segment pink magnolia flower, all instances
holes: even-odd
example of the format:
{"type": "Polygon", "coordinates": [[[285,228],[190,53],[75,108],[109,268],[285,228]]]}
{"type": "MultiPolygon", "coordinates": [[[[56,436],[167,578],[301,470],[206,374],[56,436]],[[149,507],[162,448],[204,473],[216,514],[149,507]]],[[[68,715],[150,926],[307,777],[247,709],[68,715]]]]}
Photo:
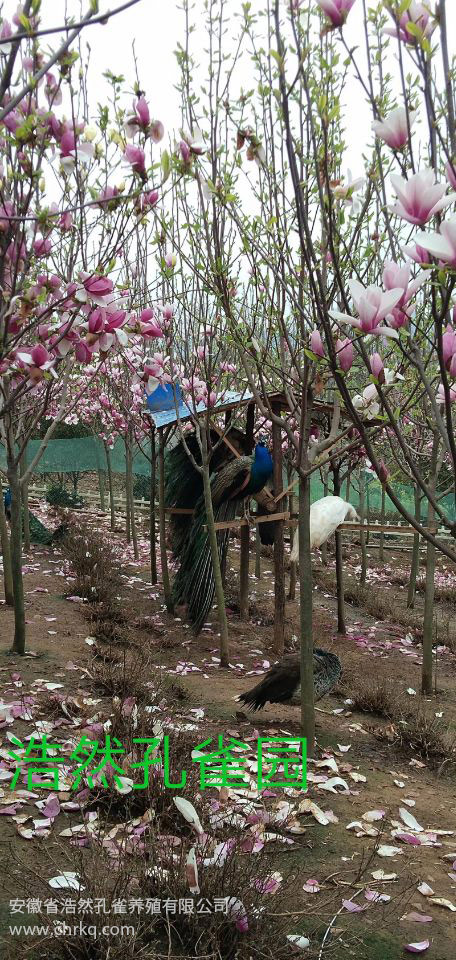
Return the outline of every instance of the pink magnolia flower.
{"type": "Polygon", "coordinates": [[[343,340],[338,339],[335,346],[337,358],[340,367],[346,374],[350,369],[354,360],[354,356],[353,343],[348,337],[343,340]]]}
{"type": "Polygon", "coordinates": [[[116,205],[115,201],[119,196],[120,192],[118,187],[116,186],[107,185],[104,189],[101,190],[93,204],[103,210],[107,207],[109,210],[114,209],[116,205]]]}
{"type": "Polygon", "coordinates": [[[80,124],[76,124],[76,130],[66,130],[62,135],[60,139],[60,161],[65,172],[70,173],[74,168],[77,156],[78,160],[84,163],[87,163],[94,157],[95,151],[94,145],[90,142],[77,142],[77,137],[76,133],[79,133],[80,124]]]}
{"type": "Polygon", "coordinates": [[[93,358],[93,354],[88,344],[85,341],[81,340],[76,343],[75,348],[75,355],[76,359],[79,363],[86,364],[90,363],[93,358]]]}
{"type": "Polygon", "coordinates": [[[163,336],[163,331],[155,316],[154,311],[149,308],[142,311],[139,320],[139,328],[141,335],[145,337],[158,338],[163,336]]]}
{"type": "Polygon", "coordinates": [[[49,362],[50,358],[48,352],[44,346],[39,344],[32,349],[31,354],[31,359],[34,366],[40,368],[45,366],[45,364],[49,362]]]}
{"type": "Polygon", "coordinates": [[[441,223],[439,233],[418,233],[416,237],[417,242],[427,250],[429,254],[436,257],[438,260],[451,267],[456,268],[456,216],[454,216],[441,223]]]}
{"type": "Polygon", "coordinates": [[[429,264],[429,255],[427,251],[422,247],[418,245],[402,247],[401,250],[404,255],[405,256],[419,264],[429,264]]]}
{"type": "Polygon", "coordinates": [[[410,282],[410,265],[406,265],[401,267],[394,261],[386,261],[383,273],[383,281],[386,291],[403,287],[403,295],[397,303],[397,309],[405,308],[415,294],[426,280],[430,272],[429,270],[419,271],[414,280],[410,282]]]}
{"type": "Polygon", "coordinates": [[[146,179],[145,157],[145,153],[143,149],[130,144],[127,144],[124,155],[125,159],[131,166],[134,173],[136,173],[144,179],[146,179]]]}
{"type": "Polygon", "coordinates": [[[243,933],[248,931],[248,919],[246,910],[243,903],[237,898],[231,897],[227,899],[226,906],[226,913],[229,918],[234,921],[239,932],[243,933]]]}
{"type": "Polygon", "coordinates": [[[13,204],[11,201],[5,200],[4,203],[0,202],[0,231],[7,231],[14,221],[8,218],[15,216],[15,209],[13,204]]]}
{"type": "Polygon", "coordinates": [[[89,296],[93,298],[106,298],[113,290],[113,283],[109,278],[93,274],[82,281],[84,289],[89,296]]]}
{"type": "Polygon", "coordinates": [[[94,336],[94,341],[104,328],[104,313],[106,312],[99,308],[97,308],[89,315],[88,322],[88,330],[89,334],[94,336]]]}
{"type": "Polygon", "coordinates": [[[150,122],[150,114],[148,105],[144,95],[135,100],[133,101],[132,110],[133,112],[127,116],[124,124],[125,132],[128,138],[132,138],[138,130],[141,130],[147,134],[150,122]]]}
{"type": "Polygon", "coordinates": [[[391,175],[391,181],[399,201],[391,208],[394,213],[411,223],[422,226],[434,215],[456,200],[456,192],[445,196],[446,183],[434,183],[434,172],[428,168],[413,175],[407,180],[397,175],[391,175]]]}
{"type": "Polygon", "coordinates": [[[162,318],[165,323],[169,323],[173,317],[174,313],[174,309],[171,303],[165,303],[162,308],[162,318]]]}
{"type": "Polygon", "coordinates": [[[60,105],[63,99],[62,92],[56,79],[52,72],[48,72],[46,75],[46,84],[44,89],[45,95],[50,105],[55,106],[60,105]]]}
{"type": "Polygon", "coordinates": [[[136,104],[136,112],[138,119],[139,124],[143,129],[147,128],[150,122],[150,114],[148,105],[146,100],[144,96],[141,96],[138,100],[136,104]]]}
{"type": "Polygon", "coordinates": [[[387,317],[388,325],[395,330],[398,330],[407,325],[413,313],[413,308],[402,309],[395,306],[387,317]]]}
{"type": "Polygon", "coordinates": [[[311,335],[310,346],[312,351],[316,356],[320,357],[324,357],[324,349],[320,333],[317,329],[314,329],[311,335]]]}
{"type": "Polygon", "coordinates": [[[341,26],[344,24],[355,0],[317,0],[317,3],[331,22],[334,27],[341,26]]]}
{"type": "Polygon", "coordinates": [[[153,142],[157,143],[161,141],[164,135],[164,126],[162,122],[158,120],[153,120],[150,126],[150,135],[153,142]]]}
{"type": "Polygon", "coordinates": [[[164,259],[166,267],[170,269],[172,268],[176,265],[177,259],[175,254],[171,252],[167,252],[165,255],[164,259]]]}
{"type": "Polygon", "coordinates": [[[190,148],[186,141],[182,140],[179,144],[179,151],[184,164],[188,164],[190,160],[191,154],[190,148]]]}
{"type": "MultiPolygon", "coordinates": [[[[441,405],[445,404],[445,395],[444,388],[441,382],[438,387],[436,398],[437,402],[441,405]]],[[[450,403],[456,402],[456,385],[449,388],[449,393],[450,403]]]]}
{"type": "MultiPolygon", "coordinates": [[[[401,149],[407,144],[409,132],[407,122],[407,111],[400,107],[395,109],[382,121],[373,121],[372,128],[375,134],[389,146],[394,149],[401,149]]],[[[411,129],[416,117],[416,111],[409,111],[409,121],[411,129]]]]}
{"type": "Polygon", "coordinates": [[[9,131],[13,135],[22,122],[22,118],[18,110],[12,110],[6,115],[2,121],[4,125],[9,131]]]}
{"type": "Polygon", "coordinates": [[[453,357],[456,353],[456,331],[449,324],[442,338],[442,347],[443,359],[445,366],[449,369],[453,357]]]}
{"type": "Polygon", "coordinates": [[[373,285],[365,288],[356,280],[351,280],[348,285],[358,314],[359,319],[337,311],[330,311],[331,317],[344,323],[348,323],[365,334],[381,335],[397,339],[398,335],[397,331],[383,325],[382,322],[403,296],[403,288],[395,288],[385,292],[379,287],[373,285]]]}
{"type": "Polygon", "coordinates": [[[59,228],[64,232],[70,230],[72,226],[73,222],[73,218],[71,212],[66,211],[60,215],[59,224],[59,228]]]}
{"type": "Polygon", "coordinates": [[[52,240],[48,237],[43,237],[38,235],[35,240],[33,244],[33,248],[34,252],[37,257],[45,256],[49,254],[52,248],[52,240]]]}
{"type": "MultiPolygon", "coordinates": [[[[9,21],[5,19],[1,24],[0,33],[0,39],[7,41],[12,35],[12,29],[9,21]]],[[[7,42],[3,42],[0,48],[1,53],[7,56],[11,51],[11,44],[7,42]]]]}
{"type": "Polygon", "coordinates": [[[372,375],[382,384],[385,382],[385,374],[383,361],[379,353],[377,352],[370,357],[370,366],[372,375]]]}
{"type": "Polygon", "coordinates": [[[426,38],[431,36],[435,28],[436,24],[432,21],[428,3],[423,4],[417,0],[411,0],[405,12],[398,17],[393,12],[398,26],[384,28],[384,32],[392,36],[397,37],[403,42],[409,44],[417,44],[417,37],[410,30],[408,25],[411,23],[416,25],[423,33],[426,38]]]}
{"type": "Polygon", "coordinates": [[[154,207],[157,203],[159,199],[159,192],[155,190],[144,192],[138,199],[137,208],[140,213],[146,213],[149,209],[154,207]]]}

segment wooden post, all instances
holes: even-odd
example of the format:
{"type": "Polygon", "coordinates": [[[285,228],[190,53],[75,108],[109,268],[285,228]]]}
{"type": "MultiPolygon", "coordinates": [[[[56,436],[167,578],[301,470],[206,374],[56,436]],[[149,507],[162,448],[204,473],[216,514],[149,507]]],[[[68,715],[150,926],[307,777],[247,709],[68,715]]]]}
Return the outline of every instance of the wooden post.
{"type": "MultiPolygon", "coordinates": [[[[296,597],[296,568],[297,566],[295,562],[290,562],[290,574],[289,585],[288,600],[294,601],[296,597]]],[[[294,508],[294,497],[293,490],[291,488],[288,499],[290,517],[292,515],[294,508]]],[[[294,537],[294,528],[291,522],[289,528],[290,545],[292,548],[294,537]]],[[[287,481],[289,488],[292,481],[292,475],[293,471],[290,464],[287,473],[287,481]]]]}
{"type": "Polygon", "coordinates": [[[103,441],[104,445],[106,459],[108,483],[110,506],[110,524],[111,530],[114,530],[115,524],[115,511],[114,492],[113,483],[112,466],[109,447],[106,441],[103,441]]]}
{"type": "Polygon", "coordinates": [[[0,475],[0,532],[1,548],[3,559],[3,573],[5,600],[5,604],[12,607],[14,603],[11,557],[8,527],[4,507],[4,498],[2,480],[0,475]]]}
{"type": "MultiPolygon", "coordinates": [[[[324,497],[328,496],[328,489],[329,471],[327,467],[322,468],[323,478],[323,495],[324,497]]],[[[328,562],[327,555],[328,557],[327,546],[327,540],[325,540],[321,548],[321,558],[322,566],[327,566],[328,562]]],[[[335,489],[334,492],[335,495],[335,489]]]]}
{"type": "Polygon", "coordinates": [[[255,575],[256,579],[261,579],[261,542],[259,529],[259,525],[257,523],[256,527],[255,546],[255,575]]]}
{"type": "MultiPolygon", "coordinates": [[[[299,496],[299,559],[301,656],[300,666],[301,680],[301,736],[305,737],[307,742],[307,755],[313,758],[315,749],[314,671],[313,650],[313,601],[312,578],[312,560],[310,546],[310,476],[300,477],[299,496]]],[[[308,463],[306,455],[306,467],[308,463]]]]}
{"type": "MultiPolygon", "coordinates": [[[[249,598],[248,594],[249,582],[249,563],[250,541],[250,531],[248,526],[241,526],[240,535],[240,573],[239,596],[240,618],[242,621],[248,619],[249,609],[249,598]]],[[[250,404],[247,408],[246,436],[249,450],[253,452],[254,446],[254,431],[255,409],[254,404],[250,404]]]]}
{"type": "MultiPolygon", "coordinates": [[[[283,656],[284,644],[285,591],[284,562],[284,521],[275,521],[274,548],[275,605],[274,614],[274,652],[279,656],[283,656]]],[[[273,423],[272,428],[274,497],[278,496],[283,490],[282,459],[282,441],[280,425],[273,423]]],[[[280,417],[280,404],[275,404],[272,411],[280,417]]]]}
{"type": "Polygon", "coordinates": [[[168,565],[166,545],[166,530],[165,497],[164,456],[165,443],[164,440],[164,431],[162,427],[159,431],[159,515],[160,537],[160,552],[163,588],[166,607],[169,613],[173,613],[174,609],[171,591],[168,565]]]}
{"type": "MultiPolygon", "coordinates": [[[[335,533],[336,551],[336,571],[337,595],[338,634],[346,635],[345,613],[344,594],[343,560],[342,555],[342,537],[340,529],[336,529],[335,533]]],[[[333,466],[333,487],[335,496],[340,496],[341,487],[340,478],[340,466],[333,466]]]]}
{"type": "Polygon", "coordinates": [[[382,484],[381,497],[381,522],[382,530],[381,528],[380,538],[379,559],[382,563],[384,560],[384,532],[383,528],[385,523],[385,501],[386,497],[385,490],[384,486],[382,484]]]}
{"type": "MultiPolygon", "coordinates": [[[[23,544],[24,552],[26,553],[30,552],[31,545],[30,536],[30,526],[29,503],[28,491],[29,485],[28,479],[25,483],[21,484],[21,490],[23,513],[23,544]]],[[[20,474],[21,480],[27,469],[27,449],[26,447],[20,461],[20,474]]]]}
{"type": "Polygon", "coordinates": [[[156,545],[156,530],[155,507],[156,483],[156,460],[155,437],[155,426],[152,422],[150,433],[150,454],[151,462],[150,485],[150,511],[149,515],[150,551],[151,582],[154,586],[157,582],[157,568],[156,545]]]}

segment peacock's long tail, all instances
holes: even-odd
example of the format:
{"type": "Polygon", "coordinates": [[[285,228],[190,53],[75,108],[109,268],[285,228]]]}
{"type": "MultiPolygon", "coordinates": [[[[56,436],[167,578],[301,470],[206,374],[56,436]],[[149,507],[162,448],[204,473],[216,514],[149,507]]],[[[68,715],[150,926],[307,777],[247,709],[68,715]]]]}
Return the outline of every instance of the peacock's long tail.
{"type": "MultiPolygon", "coordinates": [[[[203,477],[195,468],[185,449],[184,443],[181,439],[176,445],[168,450],[165,459],[165,507],[194,509],[203,495],[203,477]]],[[[193,519],[192,515],[173,514],[170,521],[171,545],[174,556],[179,558],[185,548],[192,525],[193,519]]],[[[216,472],[227,462],[233,458],[233,453],[224,443],[220,444],[218,434],[211,430],[211,442],[214,447],[218,443],[211,460],[211,473],[216,472]]],[[[236,428],[231,428],[228,434],[230,441],[242,453],[249,453],[246,435],[236,428]]],[[[201,454],[197,438],[193,432],[185,436],[185,443],[197,463],[201,465],[201,454]]]]}
{"type": "MultiPolygon", "coordinates": [[[[175,602],[187,604],[187,615],[194,628],[195,633],[199,633],[213,604],[215,592],[215,580],[209,538],[205,525],[207,521],[204,497],[201,497],[196,506],[192,526],[181,556],[180,565],[173,584],[173,594],[175,602]]],[[[232,520],[236,514],[236,501],[229,500],[214,507],[214,520],[220,522],[232,520]]],[[[218,552],[222,571],[226,562],[229,536],[229,530],[217,531],[218,552]]]]}
{"type": "MultiPolygon", "coordinates": [[[[202,476],[194,467],[181,441],[167,452],[165,460],[165,507],[190,508],[191,509],[195,507],[203,492],[203,485],[202,476]]],[[[172,514],[169,526],[171,537],[171,545],[174,557],[179,556],[184,548],[191,529],[193,517],[189,515],[172,514]]],[[[197,461],[199,452],[196,435],[189,435],[186,441],[189,448],[197,461]]]]}

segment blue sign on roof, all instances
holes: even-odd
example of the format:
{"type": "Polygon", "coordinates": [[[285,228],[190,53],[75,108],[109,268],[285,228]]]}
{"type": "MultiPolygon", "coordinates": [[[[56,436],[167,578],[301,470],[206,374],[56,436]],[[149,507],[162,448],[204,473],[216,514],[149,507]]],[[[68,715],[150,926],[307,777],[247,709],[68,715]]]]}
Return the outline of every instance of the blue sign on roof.
{"type": "MultiPolygon", "coordinates": [[[[147,399],[147,404],[152,418],[156,427],[160,428],[175,423],[179,420],[187,420],[194,412],[201,413],[207,409],[203,402],[197,404],[196,410],[191,402],[183,400],[181,388],[175,385],[169,384],[164,387],[158,387],[147,399]],[[178,403],[178,415],[176,411],[174,392],[175,390],[178,403]],[[158,390],[162,391],[157,397],[158,390]]],[[[221,410],[227,407],[250,400],[254,396],[249,392],[240,393],[233,391],[226,391],[220,401],[210,410],[214,411],[221,410]]]]}

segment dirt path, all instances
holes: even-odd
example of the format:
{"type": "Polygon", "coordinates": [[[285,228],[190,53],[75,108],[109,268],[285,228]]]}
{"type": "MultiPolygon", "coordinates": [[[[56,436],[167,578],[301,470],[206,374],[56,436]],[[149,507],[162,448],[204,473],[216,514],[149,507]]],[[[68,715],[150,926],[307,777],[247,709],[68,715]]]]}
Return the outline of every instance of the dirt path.
{"type": "MultiPolygon", "coordinates": [[[[338,959],[365,955],[371,960],[403,957],[403,944],[430,939],[429,957],[433,960],[452,960],[456,952],[456,913],[417,890],[425,882],[438,897],[456,905],[456,863],[444,857],[456,852],[456,780],[437,776],[418,751],[400,749],[395,734],[388,738],[389,719],[357,711],[339,695],[323,699],[317,714],[318,763],[309,763],[309,798],[325,816],[309,812],[299,817],[301,832],[290,836],[292,843],[275,857],[274,869],[296,871],[295,908],[310,914],[299,921],[300,931],[321,936],[318,918],[326,910],[318,904],[336,903],[337,920],[331,955],[338,959]],[[365,886],[392,899],[382,904],[367,901],[365,886]],[[392,857],[382,857],[373,850],[381,844],[397,848],[392,857]],[[342,906],[343,899],[369,908],[356,914],[342,906]],[[381,870],[398,876],[383,883],[371,875],[381,870]],[[319,893],[301,889],[308,879],[318,880],[319,893]],[[403,811],[415,817],[422,831],[407,826],[403,811]],[[433,918],[428,923],[402,917],[415,913],[433,918]],[[356,952],[358,937],[368,953],[356,952]]],[[[2,652],[0,662],[1,702],[16,705],[14,718],[5,706],[0,708],[0,851],[9,874],[0,909],[0,923],[6,931],[11,921],[9,898],[21,898],[26,870],[48,871],[51,853],[61,870],[70,867],[60,832],[76,821],[73,813],[63,808],[69,791],[59,792],[60,812],[45,828],[33,827],[31,838],[18,832],[30,823],[16,819],[32,815],[38,821],[45,819],[33,797],[12,797],[8,783],[10,736],[27,737],[52,718],[51,728],[80,733],[95,715],[103,722],[113,713],[111,698],[95,690],[88,674],[95,646],[85,642],[92,632],[81,601],[64,599],[71,587],[59,552],[36,548],[26,562],[25,575],[27,606],[28,645],[34,656],[14,657],[2,652]],[[70,705],[68,717],[54,709],[63,700],[70,705]]],[[[253,743],[259,735],[299,734],[298,710],[274,705],[252,717],[241,711],[233,698],[257,679],[274,659],[271,649],[273,584],[270,563],[264,558],[261,581],[251,578],[252,620],[245,625],[230,611],[231,669],[221,672],[218,666],[216,625],[206,628],[196,640],[182,618],[166,616],[158,589],[150,588],[146,563],[147,543],[141,542],[141,562],[135,565],[119,537],[117,543],[124,570],[123,604],[132,641],[150,654],[151,673],[165,673],[183,695],[168,725],[171,738],[174,724],[194,735],[195,745],[220,733],[253,743]]],[[[358,608],[347,608],[348,636],[334,636],[335,602],[331,591],[315,589],[315,642],[341,656],[345,684],[366,679],[383,679],[406,705],[419,697],[420,649],[406,640],[406,630],[398,624],[377,621],[358,608]]],[[[428,706],[451,728],[456,728],[456,657],[447,650],[439,652],[439,693],[428,706]]],[[[0,606],[0,633],[7,649],[12,627],[11,610],[0,606]]],[[[297,603],[287,605],[287,640],[297,633],[297,603]]],[[[231,549],[230,581],[234,605],[238,550],[231,549]]],[[[295,807],[301,800],[293,790],[286,799],[295,807]]],[[[390,589],[378,579],[376,590],[390,589]]]]}

